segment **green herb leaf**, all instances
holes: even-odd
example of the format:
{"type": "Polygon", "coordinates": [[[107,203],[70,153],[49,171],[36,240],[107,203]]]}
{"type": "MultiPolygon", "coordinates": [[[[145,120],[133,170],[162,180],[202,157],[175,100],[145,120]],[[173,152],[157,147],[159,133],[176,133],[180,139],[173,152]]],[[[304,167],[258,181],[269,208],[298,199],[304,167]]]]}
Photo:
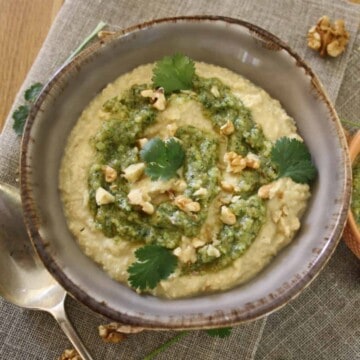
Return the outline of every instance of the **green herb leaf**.
{"type": "Polygon", "coordinates": [[[157,87],[163,87],[166,94],[168,94],[175,91],[191,89],[193,84],[193,79],[195,72],[195,68],[194,61],[188,57],[181,54],[176,54],[172,56],[166,56],[162,59],[157,62],[153,70],[153,76],[152,80],[156,88],[157,87]]]}
{"type": "Polygon", "coordinates": [[[271,159],[276,166],[278,171],[278,178],[285,177],[289,177],[294,181],[300,183],[308,183],[316,177],[317,171],[311,160],[311,154],[304,143],[296,139],[291,139],[283,136],[282,138],[278,139],[272,149],[271,154],[271,159]]]}
{"type": "Polygon", "coordinates": [[[17,135],[22,135],[25,123],[27,118],[29,114],[29,107],[26,105],[22,105],[17,108],[14,112],[12,116],[13,120],[14,118],[13,128],[17,135]]]}
{"type": "Polygon", "coordinates": [[[174,138],[170,138],[169,140],[163,141],[159,138],[153,138],[145,144],[144,148],[140,152],[141,159],[146,163],[145,173],[153,180],[162,179],[167,180],[175,176],[177,171],[182,165],[185,157],[185,153],[179,141],[174,138]]]}
{"type": "Polygon", "coordinates": [[[34,83],[31,87],[26,90],[24,96],[25,100],[31,103],[35,102],[35,101],[39,95],[43,87],[44,86],[40,83],[34,83]]]}
{"type": "Polygon", "coordinates": [[[19,106],[12,114],[12,118],[14,119],[13,128],[17,135],[21,136],[22,135],[25,123],[30,111],[30,106],[37,98],[43,87],[42,83],[35,83],[26,90],[24,94],[24,98],[28,104],[19,106]]]}
{"type": "Polygon", "coordinates": [[[212,329],[206,330],[206,332],[209,336],[216,337],[224,338],[229,336],[231,333],[232,328],[230,327],[226,327],[222,328],[212,329]]]}
{"type": "Polygon", "coordinates": [[[135,251],[135,254],[137,261],[128,267],[129,279],[129,283],[133,288],[143,290],[155,288],[160,281],[167,278],[175,269],[177,265],[177,258],[170,250],[158,245],[146,245],[140,248],[135,251]]]}

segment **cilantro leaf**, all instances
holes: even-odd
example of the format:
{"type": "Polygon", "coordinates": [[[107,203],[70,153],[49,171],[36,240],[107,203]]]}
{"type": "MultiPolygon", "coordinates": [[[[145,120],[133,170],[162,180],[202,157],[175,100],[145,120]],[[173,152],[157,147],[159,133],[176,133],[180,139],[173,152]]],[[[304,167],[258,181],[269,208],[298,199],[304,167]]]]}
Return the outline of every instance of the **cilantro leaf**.
{"type": "Polygon", "coordinates": [[[224,338],[230,336],[232,328],[230,327],[223,327],[225,328],[210,329],[206,330],[206,332],[209,336],[216,337],[224,338]]]}
{"type": "Polygon", "coordinates": [[[40,83],[35,83],[29,87],[25,92],[24,97],[25,100],[31,103],[35,102],[40,93],[43,88],[43,85],[40,83]]]}
{"type": "Polygon", "coordinates": [[[129,279],[129,283],[133,288],[143,290],[155,288],[160,281],[167,278],[175,269],[177,265],[177,258],[170,250],[158,245],[146,245],[135,250],[136,261],[128,267],[129,279]]]}
{"type": "Polygon", "coordinates": [[[25,123],[30,111],[30,107],[32,103],[36,100],[41,91],[44,86],[40,83],[34,83],[24,92],[24,98],[28,104],[19,106],[13,113],[12,117],[14,121],[13,128],[17,135],[21,136],[22,135],[25,123]]]}
{"type": "Polygon", "coordinates": [[[163,87],[166,94],[168,94],[175,91],[191,89],[193,84],[193,77],[195,73],[195,68],[194,61],[188,57],[181,54],[176,54],[172,56],[166,56],[162,59],[156,62],[155,66],[153,70],[153,76],[152,80],[156,88],[157,87],[163,87]]]}
{"type": "Polygon", "coordinates": [[[29,114],[29,107],[26,105],[22,105],[17,108],[14,112],[12,116],[13,120],[14,118],[13,128],[17,135],[22,135],[25,123],[27,118],[29,114]]]}
{"type": "Polygon", "coordinates": [[[294,181],[300,183],[308,183],[316,177],[317,171],[311,160],[311,154],[304,143],[296,139],[292,139],[285,137],[283,137],[277,140],[271,151],[271,160],[276,165],[278,172],[278,178],[285,177],[289,177],[294,181]]]}
{"type": "Polygon", "coordinates": [[[163,141],[159,138],[153,138],[145,144],[140,153],[141,158],[146,164],[145,173],[153,180],[162,179],[167,180],[175,176],[177,171],[182,165],[185,157],[185,153],[180,143],[174,138],[170,138],[169,140],[163,141]]]}

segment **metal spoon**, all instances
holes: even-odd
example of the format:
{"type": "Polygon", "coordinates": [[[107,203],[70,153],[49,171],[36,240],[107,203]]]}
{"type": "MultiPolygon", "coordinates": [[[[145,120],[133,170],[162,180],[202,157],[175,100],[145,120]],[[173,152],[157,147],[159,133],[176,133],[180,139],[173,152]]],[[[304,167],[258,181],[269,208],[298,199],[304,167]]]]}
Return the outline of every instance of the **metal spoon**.
{"type": "Polygon", "coordinates": [[[37,256],[30,242],[24,225],[23,218],[20,195],[17,189],[11,186],[0,182],[0,275],[0,295],[11,303],[24,308],[47,311],[54,317],[74,347],[84,360],[92,360],[91,356],[85,347],[80,338],[71,324],[66,314],[64,305],[66,295],[65,291],[48,272],[37,256]]]}

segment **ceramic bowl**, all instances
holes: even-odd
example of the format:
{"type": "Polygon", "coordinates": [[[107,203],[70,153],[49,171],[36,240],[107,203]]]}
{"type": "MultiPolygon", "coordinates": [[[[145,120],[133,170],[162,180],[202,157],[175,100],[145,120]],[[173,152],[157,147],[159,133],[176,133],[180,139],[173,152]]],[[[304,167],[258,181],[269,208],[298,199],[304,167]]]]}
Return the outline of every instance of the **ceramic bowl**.
{"type": "Polygon", "coordinates": [[[118,33],[110,39],[96,43],[56,73],[47,85],[38,100],[27,123],[22,145],[21,166],[21,192],[25,218],[30,236],[43,262],[52,274],[71,295],[95,311],[121,323],[152,329],[170,329],[218,327],[256,319],[281,307],[301,292],[314,278],[324,266],[335,249],[343,229],[349,206],[351,171],[346,141],[336,113],[320,82],[309,67],[285,43],[263,29],[243,21],[229,18],[203,16],[199,17],[183,17],[158,20],[132,27],[118,33]],[[112,280],[92,261],[82,253],[67,227],[58,190],[58,176],[60,163],[68,135],[82,111],[98,92],[120,75],[142,64],[152,62],[177,52],[183,53],[198,61],[203,61],[228,68],[244,76],[264,89],[281,102],[286,111],[295,119],[300,133],[310,150],[318,171],[318,177],[312,188],[313,194],[299,232],[291,245],[284,249],[261,273],[246,284],[224,292],[187,299],[167,300],[145,295],[139,295],[127,287],[112,280]]]}
{"type": "MultiPolygon", "coordinates": [[[[360,259],[360,231],[359,226],[356,222],[353,214],[350,208],[347,223],[345,227],[344,234],[344,239],[347,245],[356,256],[360,259]]],[[[358,131],[351,140],[349,145],[350,159],[353,164],[360,153],[360,131],[358,131]]]]}

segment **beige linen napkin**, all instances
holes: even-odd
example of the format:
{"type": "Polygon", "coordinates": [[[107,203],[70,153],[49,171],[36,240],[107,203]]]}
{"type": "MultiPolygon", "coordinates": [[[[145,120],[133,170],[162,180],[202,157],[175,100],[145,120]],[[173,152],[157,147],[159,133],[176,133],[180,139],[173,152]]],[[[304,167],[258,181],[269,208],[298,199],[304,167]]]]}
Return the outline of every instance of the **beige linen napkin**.
{"type": "MultiPolygon", "coordinates": [[[[322,80],[330,96],[342,114],[353,120],[359,112],[360,101],[359,86],[360,73],[359,64],[359,35],[354,46],[359,24],[360,6],[350,4],[344,1],[304,1],[298,0],[286,1],[274,0],[270,2],[265,0],[177,1],[150,0],[146,1],[109,0],[105,1],[67,0],[57,17],[40,53],[15,101],[14,108],[20,103],[24,89],[34,82],[46,82],[85,36],[102,20],[117,28],[121,28],[151,19],[176,15],[209,14],[237,17],[254,23],[272,32],[287,42],[309,63],[322,80]],[[317,54],[306,47],[305,33],[324,13],[334,19],[340,17],[344,18],[351,37],[347,52],[337,59],[320,59],[317,54]]],[[[211,338],[202,331],[194,331],[157,358],[162,359],[360,359],[359,325],[360,321],[359,263],[342,243],[326,268],[308,289],[295,300],[278,312],[266,318],[236,327],[227,339],[211,338]]],[[[53,320],[43,313],[23,311],[0,299],[0,359],[56,359],[69,344],[53,320]]],[[[105,320],[71,299],[67,303],[71,318],[96,359],[140,359],[164,341],[172,337],[175,332],[146,332],[131,336],[124,342],[117,345],[103,344],[97,334],[97,326],[105,320]]],[[[20,142],[12,130],[12,120],[8,119],[0,138],[0,179],[16,185],[20,142]]]]}

